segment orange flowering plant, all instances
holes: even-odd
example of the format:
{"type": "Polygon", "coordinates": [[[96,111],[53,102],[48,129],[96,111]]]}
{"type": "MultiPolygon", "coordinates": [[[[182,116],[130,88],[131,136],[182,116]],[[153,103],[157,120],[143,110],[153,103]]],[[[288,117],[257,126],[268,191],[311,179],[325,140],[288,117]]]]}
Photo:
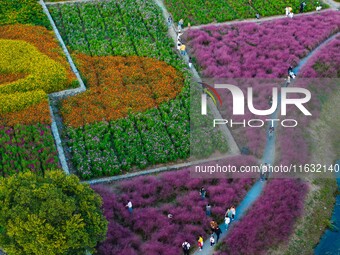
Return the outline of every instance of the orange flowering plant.
{"type": "Polygon", "coordinates": [[[76,57],[79,69],[86,79],[89,90],[82,94],[65,99],[62,103],[61,112],[65,123],[74,127],[84,126],[83,125],[105,120],[107,121],[114,120],[128,116],[129,113],[142,112],[146,110],[157,106],[161,103],[167,101],[176,97],[180,92],[184,83],[183,76],[174,68],[163,62],[154,59],[143,57],[115,57],[111,56],[103,57],[93,57],[82,54],[77,54],[76,57]]]}

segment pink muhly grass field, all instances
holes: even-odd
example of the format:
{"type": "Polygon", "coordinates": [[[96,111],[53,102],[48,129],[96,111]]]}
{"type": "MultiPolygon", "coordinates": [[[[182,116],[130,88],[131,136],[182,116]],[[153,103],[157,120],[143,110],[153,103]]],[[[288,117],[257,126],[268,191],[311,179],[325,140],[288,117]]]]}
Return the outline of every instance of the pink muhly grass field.
{"type": "MultiPolygon", "coordinates": [[[[254,78],[277,79],[276,84],[254,81],[249,85],[250,81],[237,84],[245,93],[247,87],[252,86],[257,93],[254,104],[259,109],[267,109],[272,87],[278,87],[284,84],[289,65],[296,66],[303,57],[325,40],[340,30],[340,13],[335,11],[327,11],[303,16],[297,16],[292,19],[286,18],[258,23],[241,23],[233,25],[217,26],[212,25],[199,29],[190,29],[183,37],[187,42],[189,54],[198,66],[202,77],[211,79],[220,80],[233,78],[250,79],[254,78]]],[[[247,146],[255,156],[262,157],[268,126],[265,128],[251,128],[247,127],[240,133],[232,129],[240,146],[247,146]]],[[[226,119],[233,118],[236,122],[241,118],[237,116],[233,116],[231,112],[227,112],[226,109],[232,109],[232,99],[230,93],[220,92],[224,105],[220,108],[222,117],[226,119]]],[[[307,77],[316,77],[315,71],[311,66],[300,72],[310,75],[307,77]]],[[[241,119],[265,119],[260,116],[256,116],[248,111],[241,119]]],[[[332,62],[339,52],[339,50],[323,57],[332,62]]],[[[334,73],[334,68],[329,68],[327,73],[334,73]]]]}
{"type": "MultiPolygon", "coordinates": [[[[185,239],[189,241],[193,247],[196,247],[197,236],[201,234],[206,239],[210,231],[209,222],[213,219],[221,223],[227,207],[238,204],[243,198],[253,183],[254,179],[214,179],[194,178],[190,177],[189,168],[176,171],[164,173],[155,176],[143,176],[119,182],[114,185],[96,185],[92,187],[103,199],[103,212],[109,223],[107,239],[97,247],[98,253],[102,255],[131,254],[157,254],[178,255],[181,251],[181,245],[185,239]],[[205,207],[208,202],[212,205],[212,217],[206,217],[205,212],[205,207]],[[207,198],[203,201],[199,194],[199,190],[203,186],[207,191],[207,198]],[[130,198],[133,204],[133,212],[131,216],[125,206],[130,198]],[[172,218],[168,219],[168,214],[173,214],[172,218]]],[[[237,165],[256,165],[256,160],[252,157],[237,156],[230,159],[217,161],[221,165],[233,161],[237,165]]],[[[208,164],[217,164],[216,160],[208,164]]]]}
{"type": "Polygon", "coordinates": [[[295,179],[274,179],[268,183],[260,197],[249,210],[247,214],[239,221],[235,227],[231,227],[230,231],[221,248],[221,251],[216,254],[221,255],[232,255],[255,254],[265,254],[269,249],[287,241],[293,230],[294,225],[298,218],[302,215],[303,211],[304,198],[307,192],[307,184],[295,179]]]}

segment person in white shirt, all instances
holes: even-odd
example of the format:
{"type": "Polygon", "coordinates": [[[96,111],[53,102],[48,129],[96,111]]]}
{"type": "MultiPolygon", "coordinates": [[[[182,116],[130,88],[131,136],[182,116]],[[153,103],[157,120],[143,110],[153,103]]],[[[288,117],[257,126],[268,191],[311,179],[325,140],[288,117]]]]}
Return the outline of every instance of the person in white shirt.
{"type": "Polygon", "coordinates": [[[212,234],[210,238],[210,243],[212,247],[215,243],[215,240],[213,234],[212,234]]]}
{"type": "Polygon", "coordinates": [[[129,212],[132,213],[133,208],[131,200],[130,199],[126,206],[127,207],[129,212]]]}
{"type": "Polygon", "coordinates": [[[232,216],[233,221],[235,219],[236,211],[235,207],[233,205],[230,209],[232,216]]]}
{"type": "Polygon", "coordinates": [[[229,217],[227,215],[225,218],[225,223],[226,231],[228,229],[230,222],[231,221],[229,217]]]}
{"type": "Polygon", "coordinates": [[[190,246],[189,242],[186,241],[182,243],[182,247],[184,254],[185,255],[189,255],[190,246]]]}

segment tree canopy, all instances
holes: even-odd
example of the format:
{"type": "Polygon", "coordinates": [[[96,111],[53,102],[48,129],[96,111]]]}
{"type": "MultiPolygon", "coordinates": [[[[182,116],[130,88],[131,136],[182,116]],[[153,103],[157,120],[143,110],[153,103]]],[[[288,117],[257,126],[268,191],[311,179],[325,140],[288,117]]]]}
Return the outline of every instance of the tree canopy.
{"type": "Polygon", "coordinates": [[[31,172],[20,173],[11,177],[0,179],[0,247],[9,255],[39,254],[50,255],[56,254],[75,255],[79,254],[84,255],[86,250],[93,252],[98,242],[104,240],[107,232],[107,222],[101,211],[102,200],[88,185],[80,183],[78,177],[71,175],[67,175],[61,171],[48,171],[43,178],[31,172]]]}

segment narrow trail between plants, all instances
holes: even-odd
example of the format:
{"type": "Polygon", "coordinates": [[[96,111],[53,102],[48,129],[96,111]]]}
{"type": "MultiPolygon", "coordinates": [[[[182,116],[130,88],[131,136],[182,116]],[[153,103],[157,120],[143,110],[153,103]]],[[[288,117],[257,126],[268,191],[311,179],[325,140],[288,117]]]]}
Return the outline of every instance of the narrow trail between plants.
{"type": "Polygon", "coordinates": [[[322,1],[329,5],[332,9],[339,10],[340,10],[340,2],[337,2],[333,0],[324,0],[322,1]]]}
{"type": "Polygon", "coordinates": [[[49,104],[51,119],[51,130],[56,144],[58,155],[59,160],[61,164],[62,169],[66,174],[70,174],[69,168],[60,136],[56,119],[55,113],[54,113],[52,101],[57,98],[60,98],[78,94],[78,93],[85,92],[86,88],[79,73],[65,44],[60,34],[58,29],[55,24],[43,0],[39,0],[39,3],[42,7],[44,12],[48,18],[55,34],[62,48],[74,74],[75,74],[80,86],[79,88],[66,90],[50,94],[49,97],[49,104]]]}
{"type": "MultiPolygon", "coordinates": [[[[254,18],[241,20],[237,20],[229,21],[218,23],[211,23],[193,26],[189,27],[191,28],[186,27],[182,30],[185,31],[192,29],[198,29],[211,26],[220,26],[237,24],[244,23],[248,23],[250,22],[255,23],[259,23],[259,24],[266,21],[270,21],[280,19],[290,19],[284,15],[284,13],[281,15],[271,16],[267,17],[263,17],[259,19],[254,18]]],[[[308,12],[294,15],[296,16],[294,17],[309,15],[326,11],[330,9],[326,9],[318,12],[314,11],[315,12],[308,12]]],[[[331,9],[335,9],[337,8],[333,8],[331,9]]]]}
{"type": "Polygon", "coordinates": [[[103,2],[107,1],[106,2],[110,0],[70,0],[68,1],[52,2],[45,2],[46,5],[52,5],[65,4],[80,3],[95,2],[103,2]]]}
{"type": "MultiPolygon", "coordinates": [[[[247,211],[257,199],[261,194],[265,186],[266,181],[257,181],[253,186],[248,192],[245,197],[237,207],[236,212],[235,220],[230,223],[228,230],[225,229],[225,224],[223,223],[219,225],[219,226],[222,231],[219,241],[220,242],[226,237],[230,228],[238,227],[234,225],[245,215],[247,211]]],[[[275,130],[273,135],[271,137],[267,131],[266,143],[261,163],[268,163],[269,165],[273,165],[275,161],[276,143],[276,126],[274,126],[275,130]]],[[[297,75],[303,66],[307,63],[309,59],[329,43],[333,39],[339,35],[340,35],[340,31],[330,37],[324,41],[314,49],[306,56],[300,60],[299,64],[293,69],[294,73],[297,75]]],[[[193,255],[212,255],[214,252],[214,246],[211,247],[209,239],[204,242],[202,251],[198,250],[193,255]]],[[[275,112],[271,115],[271,119],[277,119],[279,113],[280,105],[280,98],[277,108],[275,112]]]]}
{"type": "MultiPolygon", "coordinates": [[[[236,155],[240,154],[240,150],[236,142],[227,125],[222,125],[220,126],[222,133],[226,138],[228,143],[229,149],[229,155],[236,155]]],[[[215,105],[210,98],[207,100],[210,108],[213,114],[216,119],[223,119],[215,105]]],[[[165,21],[167,21],[169,14],[162,0],[154,0],[155,3],[161,8],[165,21]]],[[[168,33],[173,40],[175,45],[177,44],[177,34],[173,23],[168,29],[168,33]]],[[[193,65],[190,71],[191,71],[196,82],[200,82],[202,81],[198,73],[194,67],[193,65]]],[[[189,58],[187,54],[184,56],[182,56],[187,64],[189,63],[189,58]]]]}

